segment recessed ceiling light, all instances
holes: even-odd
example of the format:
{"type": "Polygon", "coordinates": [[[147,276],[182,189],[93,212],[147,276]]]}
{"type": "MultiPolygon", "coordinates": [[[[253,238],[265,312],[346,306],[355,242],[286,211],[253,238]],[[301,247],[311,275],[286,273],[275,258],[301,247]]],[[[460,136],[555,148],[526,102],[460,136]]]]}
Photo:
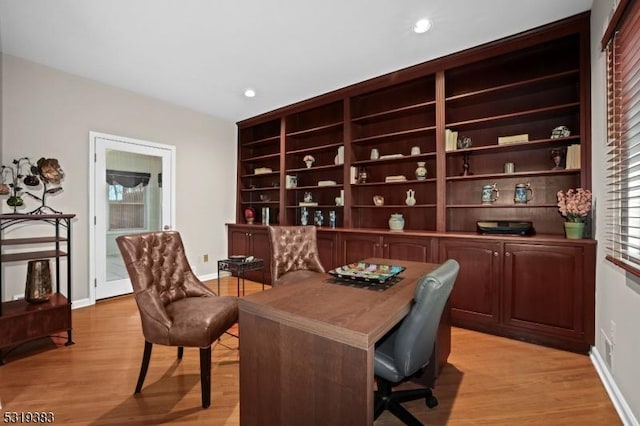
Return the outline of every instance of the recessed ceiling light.
{"type": "Polygon", "coordinates": [[[424,33],[430,30],[430,29],[432,25],[431,21],[428,19],[424,18],[417,21],[414,26],[413,29],[414,32],[420,34],[424,33]]]}
{"type": "Polygon", "coordinates": [[[252,89],[246,89],[244,93],[245,96],[249,98],[251,98],[256,96],[256,92],[252,89]]]}

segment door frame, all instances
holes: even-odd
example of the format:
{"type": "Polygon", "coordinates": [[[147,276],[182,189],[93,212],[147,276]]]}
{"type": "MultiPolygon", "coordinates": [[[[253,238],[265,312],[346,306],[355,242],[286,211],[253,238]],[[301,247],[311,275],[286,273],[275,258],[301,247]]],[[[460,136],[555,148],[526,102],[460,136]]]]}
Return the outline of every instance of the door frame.
{"type": "Polygon", "coordinates": [[[88,222],[89,232],[89,293],[90,305],[96,304],[96,287],[97,283],[96,268],[96,216],[96,200],[95,187],[96,183],[95,179],[97,154],[96,149],[96,138],[108,139],[120,142],[134,144],[146,147],[164,149],[171,151],[171,164],[170,195],[171,202],[170,203],[171,219],[170,228],[173,229],[176,219],[176,148],[175,146],[121,136],[98,132],[89,131],[89,163],[90,167],[89,174],[89,218],[88,222]]]}

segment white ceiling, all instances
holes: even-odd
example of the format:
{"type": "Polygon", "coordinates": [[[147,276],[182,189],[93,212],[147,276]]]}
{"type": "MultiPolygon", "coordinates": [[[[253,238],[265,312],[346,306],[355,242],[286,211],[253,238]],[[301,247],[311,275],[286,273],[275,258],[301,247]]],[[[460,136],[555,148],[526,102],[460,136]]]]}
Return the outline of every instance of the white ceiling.
{"type": "Polygon", "coordinates": [[[570,16],[591,9],[592,0],[325,0],[316,2],[294,0],[0,0],[0,47],[2,52],[215,116],[236,121],[370,78],[570,16]],[[432,31],[421,35],[412,32],[413,23],[422,16],[433,20],[432,31]],[[256,90],[257,97],[249,99],[242,95],[248,86],[256,90]]]}

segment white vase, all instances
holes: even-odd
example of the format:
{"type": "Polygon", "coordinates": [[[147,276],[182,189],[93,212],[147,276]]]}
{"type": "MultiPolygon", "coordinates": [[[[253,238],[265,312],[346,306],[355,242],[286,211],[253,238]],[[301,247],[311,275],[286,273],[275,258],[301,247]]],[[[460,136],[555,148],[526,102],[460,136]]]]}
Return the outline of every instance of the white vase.
{"type": "Polygon", "coordinates": [[[415,171],[415,175],[418,180],[425,180],[427,176],[427,170],[425,166],[426,162],[417,162],[418,166],[415,171]]]}
{"type": "Polygon", "coordinates": [[[405,204],[409,206],[414,206],[416,203],[415,195],[415,191],[411,189],[409,189],[406,193],[406,195],[405,204]]]}

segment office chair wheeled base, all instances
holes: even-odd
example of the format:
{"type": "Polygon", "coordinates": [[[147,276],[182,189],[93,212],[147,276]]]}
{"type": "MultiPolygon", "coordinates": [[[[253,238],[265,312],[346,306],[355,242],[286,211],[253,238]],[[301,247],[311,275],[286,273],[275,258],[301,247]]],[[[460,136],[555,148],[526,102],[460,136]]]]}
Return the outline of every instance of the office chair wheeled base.
{"type": "Polygon", "coordinates": [[[433,394],[431,388],[425,388],[395,391],[392,391],[392,383],[379,377],[377,379],[378,390],[374,393],[374,419],[378,418],[383,411],[387,410],[407,425],[422,425],[422,423],[400,404],[403,402],[424,398],[426,406],[430,408],[435,408],[438,404],[438,400],[433,394]]]}

